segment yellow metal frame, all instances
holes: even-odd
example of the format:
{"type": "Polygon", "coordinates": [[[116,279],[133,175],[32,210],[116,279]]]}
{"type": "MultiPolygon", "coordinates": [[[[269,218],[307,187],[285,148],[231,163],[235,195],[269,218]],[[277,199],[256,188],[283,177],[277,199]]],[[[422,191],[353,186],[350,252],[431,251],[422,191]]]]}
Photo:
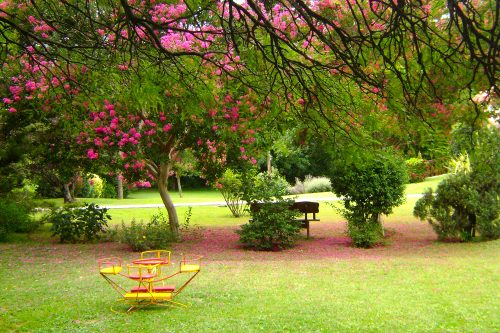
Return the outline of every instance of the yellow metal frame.
{"type": "Polygon", "coordinates": [[[166,263],[169,264],[171,259],[171,251],[167,250],[147,250],[149,251],[145,251],[141,252],[140,257],[142,259],[152,258],[157,259],[162,259],[168,262],[166,263]]]}
{"type": "Polygon", "coordinates": [[[200,272],[201,268],[201,262],[202,256],[195,256],[191,257],[183,256],[183,258],[179,264],[179,270],[172,274],[168,276],[162,277],[154,281],[153,283],[162,282],[180,274],[192,274],[188,280],[186,280],[184,284],[174,292],[174,296],[180,294],[183,290],[196,276],[200,272]]]}
{"type": "Polygon", "coordinates": [[[188,307],[186,305],[172,300],[182,292],[185,288],[197,275],[200,271],[201,267],[201,256],[189,257],[184,256],[179,264],[179,269],[172,274],[166,276],[162,272],[162,267],[171,264],[171,252],[167,250],[151,250],[140,253],[140,259],[134,260],[132,264],[127,265],[126,274],[123,273],[123,266],[120,258],[114,257],[103,258],[97,260],[100,274],[121,296],[120,301],[124,301],[130,304],[127,314],[139,308],[151,305],[159,305],[188,307]],[[173,277],[182,274],[190,274],[190,277],[177,290],[172,287],[171,291],[168,286],[161,291],[155,288],[160,284],[164,286],[164,283],[173,277]],[[114,276],[121,276],[137,282],[139,285],[131,290],[127,290],[121,286],[115,281],[114,276]]]}

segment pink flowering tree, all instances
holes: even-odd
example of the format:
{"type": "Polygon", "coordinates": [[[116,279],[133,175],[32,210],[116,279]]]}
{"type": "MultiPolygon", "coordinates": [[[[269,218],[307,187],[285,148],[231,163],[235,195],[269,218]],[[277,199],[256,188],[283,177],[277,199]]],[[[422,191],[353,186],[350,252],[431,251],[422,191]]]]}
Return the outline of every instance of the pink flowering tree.
{"type": "MultiPolygon", "coordinates": [[[[157,183],[161,197],[168,213],[171,230],[174,235],[179,236],[179,224],[177,214],[168,190],[168,182],[180,162],[183,152],[190,151],[197,161],[197,168],[208,180],[214,181],[225,165],[239,163],[256,164],[255,152],[260,120],[268,113],[266,100],[262,101],[253,91],[224,82],[224,76],[215,77],[211,80],[182,83],[175,79],[169,79],[161,72],[144,67],[140,78],[132,73],[125,73],[129,81],[120,81],[123,87],[110,96],[114,99],[106,100],[95,100],[87,105],[88,119],[85,123],[85,129],[77,136],[77,141],[83,148],[88,159],[92,161],[105,161],[121,172],[124,177],[140,186],[148,187],[153,180],[157,183]]],[[[210,74],[218,68],[207,65],[203,70],[210,74]]]]}
{"type": "Polygon", "coordinates": [[[393,97],[409,105],[405,110],[408,114],[420,116],[418,108],[421,96],[443,101],[442,79],[454,77],[460,89],[469,89],[472,97],[477,91],[492,88],[497,91],[498,16],[500,3],[492,1],[449,1],[445,3],[428,0],[416,1],[401,0],[377,1],[352,0],[346,1],[301,1],[279,0],[268,2],[249,0],[202,0],[132,0],[79,2],[75,3],[61,2],[60,6],[53,6],[49,0],[3,0],[0,4],[0,25],[5,49],[13,46],[24,49],[31,46],[39,53],[61,64],[85,62],[90,68],[114,58],[123,60],[122,68],[134,66],[138,58],[147,58],[158,64],[164,62],[181,67],[183,58],[199,58],[216,65],[220,70],[249,86],[258,86],[259,93],[275,94],[276,90],[291,102],[301,100],[311,110],[318,113],[327,121],[336,125],[337,117],[329,118],[330,109],[345,109],[346,105],[332,96],[349,96],[352,90],[374,95],[382,94],[395,85],[399,86],[393,97]],[[239,56],[245,64],[235,71],[233,56],[239,56]],[[326,105],[317,104],[326,100],[326,105]]]}
{"type": "MultiPolygon", "coordinates": [[[[100,166],[107,164],[111,170],[120,170],[124,178],[136,182],[136,186],[150,186],[150,180],[156,181],[168,212],[172,233],[178,236],[178,218],[168,191],[168,182],[182,151],[191,150],[200,162],[199,167],[204,175],[214,178],[224,164],[235,162],[255,164],[257,159],[252,155],[252,148],[255,144],[258,128],[252,126],[267,114],[272,103],[267,97],[259,98],[255,91],[236,80],[232,81],[232,73],[240,68],[239,57],[227,48],[225,52],[208,51],[214,40],[223,38],[219,30],[209,24],[191,29],[182,17],[187,9],[182,3],[170,6],[161,3],[150,8],[151,20],[165,22],[174,20],[170,30],[159,33],[160,41],[151,39],[139,29],[131,30],[125,26],[117,31],[115,26],[104,25],[94,31],[103,49],[110,50],[110,61],[105,64],[89,61],[91,67],[69,64],[74,70],[89,68],[86,78],[79,78],[65,65],[74,60],[74,54],[68,53],[68,58],[46,61],[57,43],[62,42],[59,25],[44,18],[41,12],[29,15],[30,11],[26,6],[3,3],[4,8],[9,7],[18,15],[28,17],[23,26],[33,45],[21,50],[20,55],[40,64],[36,70],[25,76],[20,84],[15,79],[12,85],[7,84],[9,92],[4,94],[5,112],[12,119],[29,114],[30,110],[22,104],[31,98],[33,92],[43,111],[58,114],[58,119],[68,124],[80,121],[85,114],[87,120],[82,123],[83,128],[75,139],[78,145],[74,152],[74,158],[81,150],[86,160],[100,166]],[[141,56],[121,53],[133,36],[134,40],[143,39],[142,52],[154,52],[157,41],[163,49],[176,54],[179,59],[155,68],[141,56]],[[73,95],[77,109],[57,108],[62,96],[73,95]],[[182,57],[190,54],[197,55],[194,60],[182,57]],[[182,33],[171,32],[183,28],[182,33]],[[42,83],[37,86],[34,77],[42,83]]],[[[112,7],[102,13],[103,18],[108,14],[114,18],[112,7]]],[[[80,47],[85,50],[84,42],[80,47]]]]}
{"type": "MultiPolygon", "coordinates": [[[[89,160],[96,161],[104,157],[117,164],[120,153],[124,169],[137,173],[147,172],[165,186],[172,162],[181,150],[191,146],[205,162],[204,171],[209,174],[215,165],[227,161],[230,152],[240,148],[240,158],[253,161],[245,145],[233,149],[229,143],[246,143],[254,137],[241,119],[261,118],[278,127],[282,119],[300,122],[320,133],[339,133],[350,138],[373,133],[366,124],[376,124],[378,117],[417,117],[422,123],[432,116],[432,109],[423,110],[422,106],[443,104],[457,94],[471,98],[476,90],[492,87],[498,92],[496,77],[499,2],[486,1],[448,2],[444,4],[431,1],[298,1],[278,0],[271,3],[251,0],[242,1],[138,0],[63,2],[57,7],[49,0],[0,1],[1,45],[6,54],[34,54],[48,60],[69,78],[73,67],[84,65],[94,73],[105,73],[111,66],[113,78],[103,78],[100,82],[129,88],[131,80],[125,73],[133,75],[141,82],[151,81],[150,86],[161,90],[147,96],[162,96],[136,102],[134,91],[145,92],[137,88],[125,89],[127,98],[102,92],[102,87],[92,87],[89,93],[103,96],[100,100],[94,97],[87,107],[92,114],[86,130],[78,139],[89,160]],[[163,75],[166,81],[144,72],[149,66],[163,75]],[[191,84],[208,82],[205,87],[194,89],[191,84]],[[138,147],[148,150],[152,157],[147,157],[138,147]],[[455,82],[456,89],[448,89],[450,80],[455,82]],[[379,109],[391,114],[379,116],[379,109]]],[[[173,211],[171,224],[175,233],[175,218],[173,211]]],[[[477,108],[466,111],[476,115],[477,108]]],[[[15,106],[5,105],[6,112],[15,106]]]]}
{"type": "MultiPolygon", "coordinates": [[[[186,58],[215,66],[214,75],[225,74],[260,94],[287,101],[284,112],[292,111],[301,119],[307,119],[324,130],[351,136],[365,128],[367,110],[387,110],[402,118],[410,116],[424,123],[435,114],[428,105],[443,105],[458,95],[470,103],[476,92],[490,87],[498,92],[496,77],[497,56],[498,2],[478,1],[437,3],[432,1],[334,1],[326,0],[310,2],[279,0],[268,3],[251,0],[190,1],[130,0],[71,3],[64,2],[54,7],[46,0],[17,1],[5,0],[0,5],[0,23],[4,39],[0,41],[6,50],[31,48],[34,52],[54,61],[64,71],[69,64],[84,63],[91,69],[113,61],[121,69],[139,70],[140,59],[146,59],[160,67],[172,66],[186,74],[184,79],[202,79],[184,67],[186,58]],[[370,104],[357,102],[361,94],[370,104]],[[451,81],[455,86],[448,90],[451,81]]],[[[467,112],[478,115],[478,107],[470,107],[467,112]]]]}
{"type": "Polygon", "coordinates": [[[11,152],[16,152],[18,160],[6,159],[1,163],[5,167],[17,165],[18,172],[21,166],[25,167],[24,173],[30,175],[54,186],[60,186],[63,190],[65,202],[70,202],[74,200],[72,193],[73,181],[78,174],[90,168],[90,163],[77,151],[81,148],[75,143],[74,138],[78,132],[76,129],[81,126],[82,117],[78,118],[78,95],[81,87],[76,83],[77,80],[83,83],[84,69],[73,66],[69,71],[70,75],[62,74],[55,65],[41,56],[31,53],[26,53],[18,56],[10,55],[6,59],[0,79],[3,106],[0,113],[0,128],[2,147],[5,151],[2,156],[11,155],[11,152]]]}

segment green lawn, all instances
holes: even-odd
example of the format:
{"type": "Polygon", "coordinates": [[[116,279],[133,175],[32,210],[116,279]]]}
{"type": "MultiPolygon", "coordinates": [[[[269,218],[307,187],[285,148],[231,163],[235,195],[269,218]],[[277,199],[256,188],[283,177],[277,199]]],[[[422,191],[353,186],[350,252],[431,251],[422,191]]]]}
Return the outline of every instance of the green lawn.
{"type": "MultiPolygon", "coordinates": [[[[193,206],[191,209],[192,216],[189,224],[201,226],[230,226],[239,225],[248,221],[248,214],[238,218],[233,217],[233,216],[227,207],[223,206],[193,206]]],[[[110,214],[112,218],[111,224],[121,224],[122,221],[127,223],[134,219],[137,221],[148,221],[153,215],[164,211],[164,209],[156,208],[128,208],[126,209],[110,209],[110,214]]],[[[317,216],[323,221],[339,221],[341,217],[336,210],[332,208],[332,204],[327,202],[320,202],[320,212],[317,216]]],[[[178,207],[177,211],[181,225],[185,219],[188,207],[178,207]]]]}
{"type": "Polygon", "coordinates": [[[366,259],[360,258],[342,259],[294,260],[289,252],[283,254],[283,259],[254,260],[251,250],[240,260],[211,261],[208,257],[204,262],[200,275],[177,300],[191,305],[187,308],[149,308],[127,315],[114,313],[109,309],[122,310],[127,308],[118,303],[114,292],[97,273],[95,259],[102,255],[116,254],[127,261],[136,256],[122,248],[107,249],[105,245],[13,244],[0,244],[0,332],[136,332],[140,330],[151,332],[496,332],[500,329],[499,304],[499,241],[483,243],[463,244],[436,244],[423,254],[401,257],[397,255],[380,259],[366,259]]]}
{"type": "MultiPolygon", "coordinates": [[[[28,239],[20,237],[13,243],[0,245],[0,332],[314,332],[500,332],[500,293],[498,288],[500,273],[500,241],[477,243],[431,243],[407,252],[403,247],[387,247],[381,251],[351,249],[347,258],[335,252],[335,244],[329,256],[314,255],[308,261],[299,255],[302,250],[292,249],[278,253],[267,253],[239,250],[220,253],[204,259],[201,273],[177,300],[191,305],[186,309],[177,308],[151,307],[129,315],[117,314],[109,309],[124,310],[128,307],[116,301],[117,295],[97,273],[96,259],[105,256],[119,256],[127,263],[137,256],[124,245],[108,243],[94,244],[57,244],[48,234],[48,225],[28,239]]],[[[191,223],[206,227],[233,226],[244,223],[249,217],[233,218],[226,207],[193,207],[191,223]]],[[[410,198],[385,219],[388,225],[416,223],[411,213],[416,198],[410,198]]],[[[133,218],[146,219],[158,209],[113,209],[113,224],[133,218]]],[[[329,202],[321,202],[319,217],[328,228],[343,220],[329,202]]],[[[206,201],[218,201],[216,191],[202,191],[195,194],[206,201]]],[[[190,250],[190,242],[175,244],[174,260],[178,260],[178,254],[190,250]]],[[[154,192],[136,192],[131,200],[153,200],[154,192]]],[[[408,193],[415,193],[426,186],[418,184],[408,186],[408,193]]],[[[187,208],[181,206],[178,210],[182,222],[187,208]]],[[[437,180],[433,179],[424,185],[436,186],[437,180]]]]}
{"type": "Polygon", "coordinates": [[[438,184],[445,178],[448,176],[446,175],[441,175],[439,176],[431,177],[426,179],[425,181],[418,183],[408,184],[406,190],[406,194],[420,194],[424,193],[427,188],[429,188],[436,189],[438,184]]]}
{"type": "MultiPolygon", "coordinates": [[[[88,202],[93,202],[99,205],[130,205],[153,204],[162,204],[159,192],[155,189],[142,189],[132,191],[127,198],[123,200],[100,198],[78,198],[79,201],[88,202]]],[[[198,190],[184,190],[182,199],[176,191],[170,193],[174,203],[179,204],[207,202],[223,202],[224,200],[220,192],[216,190],[208,189],[202,189],[198,190]]],[[[427,178],[424,182],[407,185],[406,194],[422,194],[427,187],[435,188],[440,181],[446,177],[446,175],[427,178]]],[[[324,192],[322,193],[317,193],[303,194],[298,196],[299,199],[318,198],[326,198],[335,196],[330,192],[324,192]]],[[[53,202],[59,205],[63,203],[62,198],[57,199],[49,199],[45,201],[53,202]]]]}
{"type": "MultiPolygon", "coordinates": [[[[122,200],[102,198],[78,198],[77,201],[88,202],[93,202],[99,205],[130,205],[153,204],[162,204],[162,200],[157,189],[141,189],[132,191],[127,198],[122,200]]],[[[180,199],[178,192],[171,192],[172,199],[176,203],[209,202],[214,202],[223,201],[223,198],[219,191],[207,189],[202,189],[200,190],[189,190],[183,191],[183,197],[180,199]]],[[[44,201],[55,202],[58,206],[63,204],[62,197],[58,199],[49,199],[44,201]]]]}
{"type": "MultiPolygon", "coordinates": [[[[234,218],[228,209],[222,206],[193,206],[191,222],[193,224],[204,226],[209,225],[218,225],[222,226],[243,224],[249,217],[234,218]]],[[[123,200],[94,198],[80,198],[79,201],[88,202],[94,202],[100,205],[118,206],[123,205],[162,204],[161,199],[157,190],[151,189],[143,190],[133,191],[128,198],[123,200]]],[[[129,223],[133,219],[140,221],[148,221],[152,215],[157,214],[160,208],[131,208],[129,209],[110,209],[112,220],[111,224],[129,223]]],[[[219,191],[213,190],[187,190],[181,199],[176,191],[171,193],[174,203],[179,204],[210,202],[224,202],[223,198],[219,191]]],[[[446,176],[428,178],[425,182],[407,185],[406,194],[421,194],[427,187],[436,188],[438,183],[446,176]]],[[[331,203],[321,202],[319,215],[322,220],[335,221],[342,219],[337,212],[331,207],[331,203]]],[[[412,215],[413,206],[416,200],[415,198],[408,198],[406,203],[396,209],[397,215],[402,215],[410,219],[414,219],[412,215]]],[[[297,197],[302,200],[309,200],[334,198],[333,192],[325,192],[319,193],[304,194],[297,197]]],[[[184,217],[187,210],[187,207],[179,207],[178,210],[180,221],[184,221],[184,217]]],[[[52,201],[62,205],[62,199],[51,199],[52,201]]],[[[388,217],[390,220],[394,217],[388,217]]]]}

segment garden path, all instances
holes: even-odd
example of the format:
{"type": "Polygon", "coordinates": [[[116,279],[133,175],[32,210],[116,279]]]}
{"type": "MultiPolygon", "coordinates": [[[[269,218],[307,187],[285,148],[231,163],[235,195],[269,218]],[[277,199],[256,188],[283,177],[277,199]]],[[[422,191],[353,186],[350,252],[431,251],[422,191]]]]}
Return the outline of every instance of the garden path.
{"type": "MultiPolygon", "coordinates": [[[[147,204],[125,205],[102,205],[101,207],[112,209],[117,209],[140,208],[160,208],[165,206],[162,202],[157,204],[147,204]]],[[[177,207],[184,207],[207,206],[224,206],[227,204],[223,201],[214,201],[212,202],[207,202],[185,203],[175,203],[174,206],[177,207]]],[[[340,201],[342,198],[333,196],[331,197],[315,197],[299,196],[299,199],[296,201],[340,201]]],[[[407,194],[406,197],[409,198],[418,198],[422,197],[422,194],[407,194]]]]}

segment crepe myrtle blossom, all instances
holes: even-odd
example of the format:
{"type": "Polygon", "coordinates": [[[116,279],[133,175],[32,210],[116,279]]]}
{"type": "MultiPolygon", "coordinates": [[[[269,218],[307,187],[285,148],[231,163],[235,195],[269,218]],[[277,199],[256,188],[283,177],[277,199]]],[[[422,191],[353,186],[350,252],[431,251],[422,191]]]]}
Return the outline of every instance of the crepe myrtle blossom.
{"type": "Polygon", "coordinates": [[[96,159],[100,156],[99,155],[98,153],[94,151],[94,148],[93,150],[92,148],[87,150],[87,157],[92,160],[96,159]]]}
{"type": "Polygon", "coordinates": [[[133,184],[137,187],[140,188],[151,188],[152,185],[151,184],[149,181],[137,181],[133,184]]]}

